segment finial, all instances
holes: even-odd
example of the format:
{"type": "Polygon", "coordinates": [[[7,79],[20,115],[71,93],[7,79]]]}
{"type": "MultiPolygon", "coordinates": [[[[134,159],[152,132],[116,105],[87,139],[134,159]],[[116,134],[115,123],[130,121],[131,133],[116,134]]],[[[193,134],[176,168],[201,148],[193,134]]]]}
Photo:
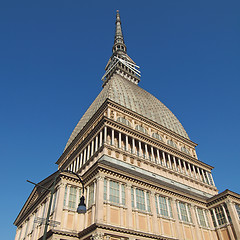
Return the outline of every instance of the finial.
{"type": "Polygon", "coordinates": [[[114,53],[119,51],[127,53],[126,52],[126,46],[124,42],[123,34],[122,33],[121,22],[120,17],[119,10],[117,10],[116,17],[116,21],[115,25],[116,23],[115,36],[114,40],[113,53],[114,53]]]}

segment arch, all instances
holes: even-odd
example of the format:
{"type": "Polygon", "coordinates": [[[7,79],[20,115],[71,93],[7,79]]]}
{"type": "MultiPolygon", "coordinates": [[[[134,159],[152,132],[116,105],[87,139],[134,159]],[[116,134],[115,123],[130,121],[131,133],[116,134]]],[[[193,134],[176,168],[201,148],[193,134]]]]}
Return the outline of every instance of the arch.
{"type": "Polygon", "coordinates": [[[190,154],[189,150],[187,148],[183,147],[181,147],[181,151],[186,153],[189,154],[190,154]]]}
{"type": "Polygon", "coordinates": [[[168,139],[167,144],[175,148],[177,148],[177,147],[176,143],[171,140],[169,140],[168,139]]]}
{"type": "Polygon", "coordinates": [[[162,141],[162,139],[161,135],[160,135],[157,133],[153,133],[152,136],[153,137],[157,139],[162,141]]]}
{"type": "Polygon", "coordinates": [[[143,127],[139,125],[138,125],[134,128],[137,130],[142,132],[146,134],[148,134],[147,130],[143,127]]]}
{"type": "Polygon", "coordinates": [[[126,119],[122,117],[119,117],[118,116],[117,121],[122,123],[126,125],[131,127],[131,123],[126,119]]]}

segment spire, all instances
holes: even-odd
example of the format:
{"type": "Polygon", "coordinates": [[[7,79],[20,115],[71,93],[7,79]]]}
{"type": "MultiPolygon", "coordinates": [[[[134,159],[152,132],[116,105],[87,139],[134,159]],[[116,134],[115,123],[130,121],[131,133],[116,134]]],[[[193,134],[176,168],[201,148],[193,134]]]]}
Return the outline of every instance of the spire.
{"type": "Polygon", "coordinates": [[[125,52],[126,54],[126,45],[125,45],[123,36],[122,31],[121,22],[120,17],[119,10],[117,10],[116,19],[115,26],[116,24],[115,31],[115,35],[113,49],[112,48],[113,53],[117,52],[118,51],[125,52]]]}
{"type": "Polygon", "coordinates": [[[119,11],[117,10],[115,26],[115,31],[114,44],[112,50],[113,53],[109,60],[105,69],[105,73],[102,78],[103,83],[103,87],[104,87],[110,78],[115,74],[121,75],[124,78],[136,84],[140,81],[140,76],[139,66],[137,66],[133,60],[127,55],[127,49],[124,40],[122,32],[120,16],[119,11]]]}

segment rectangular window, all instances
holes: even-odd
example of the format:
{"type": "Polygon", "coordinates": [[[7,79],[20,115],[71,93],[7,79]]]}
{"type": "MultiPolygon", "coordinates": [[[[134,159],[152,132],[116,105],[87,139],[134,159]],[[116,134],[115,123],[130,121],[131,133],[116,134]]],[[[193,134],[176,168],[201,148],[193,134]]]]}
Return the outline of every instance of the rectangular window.
{"type": "Polygon", "coordinates": [[[112,181],[110,181],[109,184],[109,201],[113,203],[119,203],[119,183],[112,181]]]}
{"type": "Polygon", "coordinates": [[[125,185],[122,184],[121,186],[122,196],[122,204],[125,205],[125,185]]]}
{"type": "Polygon", "coordinates": [[[104,179],[104,199],[106,202],[107,198],[107,179],[104,179]]]}
{"type": "Polygon", "coordinates": [[[219,225],[222,225],[226,223],[227,222],[226,220],[222,206],[218,206],[220,207],[216,207],[215,210],[216,215],[217,219],[219,225]]]}
{"type": "Polygon", "coordinates": [[[240,205],[236,204],[235,203],[235,207],[239,218],[240,220],[240,205]]]}
{"type": "Polygon", "coordinates": [[[145,207],[145,200],[144,191],[139,189],[134,190],[136,191],[136,208],[140,210],[146,210],[145,207]]]}
{"type": "Polygon", "coordinates": [[[53,200],[51,210],[51,214],[54,212],[56,204],[57,194],[57,190],[53,195],[53,200]]]}
{"type": "Polygon", "coordinates": [[[76,201],[77,189],[74,187],[70,187],[69,199],[68,203],[68,207],[71,209],[75,209],[76,207],[76,201]]]}
{"type": "Polygon", "coordinates": [[[64,199],[64,206],[67,206],[67,198],[68,188],[66,184],[65,188],[64,199]]]}
{"type": "Polygon", "coordinates": [[[162,216],[168,217],[172,217],[172,212],[170,200],[168,198],[161,196],[155,196],[155,200],[156,204],[157,214],[161,215],[162,216]]]}
{"type": "Polygon", "coordinates": [[[150,204],[150,198],[149,193],[140,189],[134,188],[131,189],[132,201],[132,207],[139,210],[146,211],[150,212],[151,211],[150,204]]]}
{"type": "Polygon", "coordinates": [[[199,221],[199,225],[203,227],[208,227],[208,225],[206,219],[206,215],[204,211],[204,209],[200,208],[198,208],[196,209],[199,221]]]}
{"type": "Polygon", "coordinates": [[[89,208],[92,204],[93,206],[94,200],[94,183],[92,183],[89,187],[89,192],[88,196],[89,194],[88,199],[88,206],[89,208]]]}
{"type": "Polygon", "coordinates": [[[177,205],[179,219],[185,222],[193,223],[192,222],[191,214],[190,212],[190,208],[188,204],[180,202],[178,202],[177,205]]]}
{"type": "Polygon", "coordinates": [[[107,179],[104,179],[104,200],[113,203],[118,204],[125,205],[125,185],[121,183],[107,179]]]}

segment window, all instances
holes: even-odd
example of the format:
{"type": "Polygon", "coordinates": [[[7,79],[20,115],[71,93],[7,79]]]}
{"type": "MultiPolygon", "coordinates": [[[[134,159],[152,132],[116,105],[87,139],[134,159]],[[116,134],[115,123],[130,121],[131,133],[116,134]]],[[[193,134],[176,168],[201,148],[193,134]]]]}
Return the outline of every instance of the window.
{"type": "MultiPolygon", "coordinates": [[[[78,188],[74,186],[66,185],[65,189],[64,200],[64,207],[65,209],[74,210],[74,211],[76,210],[80,200],[81,194],[81,190],[78,188]]],[[[56,204],[57,192],[55,192],[54,197],[54,199],[52,207],[52,211],[53,213],[56,204]]]]}
{"type": "Polygon", "coordinates": [[[121,183],[114,181],[106,179],[104,179],[104,200],[112,203],[125,205],[125,185],[121,183]]]}
{"type": "Polygon", "coordinates": [[[190,223],[192,223],[192,219],[190,211],[190,208],[188,204],[180,202],[177,202],[177,208],[178,212],[179,220],[190,223]]]}
{"type": "Polygon", "coordinates": [[[131,127],[131,123],[126,119],[122,117],[119,117],[118,116],[117,121],[122,123],[126,125],[131,127]]]}
{"type": "Polygon", "coordinates": [[[68,207],[73,209],[73,207],[74,209],[76,205],[76,201],[77,189],[75,187],[71,187],[70,189],[69,198],[68,207]]]}
{"type": "Polygon", "coordinates": [[[139,125],[138,125],[134,128],[137,130],[142,132],[146,134],[148,134],[147,130],[143,127],[139,125]]]}
{"type": "Polygon", "coordinates": [[[200,208],[196,208],[196,212],[198,217],[199,225],[203,227],[208,227],[207,217],[204,209],[200,208]]]}
{"type": "Polygon", "coordinates": [[[187,148],[183,147],[181,147],[181,151],[187,153],[185,154],[190,154],[189,150],[187,148]]]}
{"type": "Polygon", "coordinates": [[[176,143],[171,140],[169,140],[168,139],[167,144],[175,148],[177,148],[177,147],[176,143]]]}
{"type": "Polygon", "coordinates": [[[51,215],[54,211],[56,206],[57,192],[57,190],[53,195],[53,200],[51,208],[51,215]]]}
{"type": "Polygon", "coordinates": [[[157,133],[153,133],[152,136],[153,137],[157,139],[162,141],[162,137],[157,133]]]}
{"type": "Polygon", "coordinates": [[[92,206],[94,202],[94,183],[93,183],[89,186],[88,201],[88,207],[92,206]]]}
{"type": "Polygon", "coordinates": [[[150,204],[150,199],[149,192],[144,191],[140,189],[134,188],[131,189],[132,201],[132,206],[135,210],[136,209],[143,211],[147,211],[149,212],[151,211],[150,204]]]}
{"type": "Polygon", "coordinates": [[[171,206],[170,199],[165,197],[156,195],[155,198],[156,207],[157,213],[158,214],[165,217],[172,217],[172,210],[171,206]]]}
{"type": "Polygon", "coordinates": [[[231,219],[226,205],[224,204],[222,205],[221,205],[210,210],[213,222],[215,227],[223,225],[227,223],[228,221],[231,222],[231,219]]]}
{"type": "Polygon", "coordinates": [[[235,207],[239,218],[240,220],[240,205],[236,204],[235,203],[235,207]]]}

